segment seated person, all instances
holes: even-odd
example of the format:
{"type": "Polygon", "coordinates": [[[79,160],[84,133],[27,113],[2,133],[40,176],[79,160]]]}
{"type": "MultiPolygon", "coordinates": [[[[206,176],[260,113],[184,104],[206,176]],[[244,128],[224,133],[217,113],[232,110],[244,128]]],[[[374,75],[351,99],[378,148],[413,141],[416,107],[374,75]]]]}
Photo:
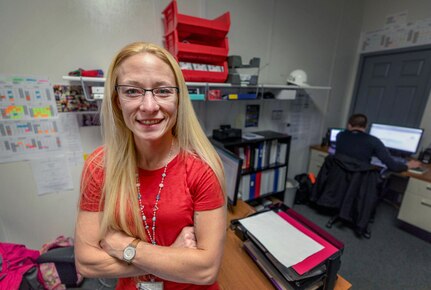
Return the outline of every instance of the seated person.
{"type": "Polygon", "coordinates": [[[380,159],[382,163],[386,165],[389,170],[396,172],[401,172],[413,168],[420,167],[422,162],[415,160],[410,160],[405,164],[401,162],[394,160],[385,146],[380,139],[367,133],[366,134],[367,118],[364,114],[354,114],[349,118],[347,128],[348,130],[341,132],[337,135],[336,144],[336,153],[346,155],[361,161],[370,162],[372,157],[375,156],[380,159]]]}

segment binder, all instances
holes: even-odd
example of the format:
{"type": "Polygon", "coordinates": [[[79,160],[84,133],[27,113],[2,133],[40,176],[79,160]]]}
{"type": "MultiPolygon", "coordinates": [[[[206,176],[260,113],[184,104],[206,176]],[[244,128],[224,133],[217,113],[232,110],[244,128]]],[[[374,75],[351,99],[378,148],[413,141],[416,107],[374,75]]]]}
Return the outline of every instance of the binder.
{"type": "Polygon", "coordinates": [[[255,175],[255,191],[254,198],[257,198],[261,196],[261,184],[262,172],[257,172],[255,175]]]}
{"type": "Polygon", "coordinates": [[[273,186],[272,190],[273,192],[277,192],[279,186],[278,181],[279,183],[279,177],[280,175],[279,168],[275,168],[274,171],[273,186]]]}
{"type": "Polygon", "coordinates": [[[250,167],[251,151],[249,150],[251,150],[249,145],[247,145],[244,147],[245,155],[245,169],[249,169],[250,167]]]}
{"type": "Polygon", "coordinates": [[[286,173],[287,167],[285,166],[279,168],[279,173],[278,178],[276,191],[274,192],[279,192],[284,191],[286,182],[286,173]]]}
{"type": "Polygon", "coordinates": [[[257,160],[257,164],[256,169],[262,169],[263,167],[264,145],[266,143],[262,142],[260,143],[259,144],[257,149],[258,155],[257,160]]]}
{"type": "Polygon", "coordinates": [[[261,163],[261,155],[260,157],[261,153],[259,152],[261,152],[259,147],[256,147],[254,150],[254,160],[253,165],[254,163],[253,169],[258,170],[256,169],[260,169],[261,163]]]}
{"type": "Polygon", "coordinates": [[[271,165],[275,164],[277,160],[277,156],[278,140],[275,139],[275,140],[270,141],[269,159],[269,165],[271,165]]]}
{"type": "Polygon", "coordinates": [[[246,201],[250,199],[250,175],[243,175],[242,177],[241,175],[240,186],[242,196],[242,200],[246,201]]]}
{"type": "Polygon", "coordinates": [[[287,146],[289,146],[285,143],[279,143],[278,146],[277,160],[275,161],[278,163],[285,163],[287,151],[287,146]]]}
{"type": "Polygon", "coordinates": [[[250,185],[249,194],[249,199],[255,199],[255,194],[256,178],[256,174],[252,173],[254,174],[250,174],[250,182],[249,187],[250,185]]]}

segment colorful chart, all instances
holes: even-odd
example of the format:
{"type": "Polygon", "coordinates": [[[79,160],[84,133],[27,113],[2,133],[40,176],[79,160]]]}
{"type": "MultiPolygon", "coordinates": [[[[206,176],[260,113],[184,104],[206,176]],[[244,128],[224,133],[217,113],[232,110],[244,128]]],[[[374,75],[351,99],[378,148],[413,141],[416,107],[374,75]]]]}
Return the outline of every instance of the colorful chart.
{"type": "Polygon", "coordinates": [[[25,117],[25,113],[24,106],[11,105],[4,108],[2,108],[2,118],[4,119],[19,120],[24,118],[25,117]]]}
{"type": "Polygon", "coordinates": [[[43,107],[37,107],[31,108],[32,116],[32,117],[37,118],[47,118],[52,117],[52,113],[51,106],[47,106],[43,107]]]}
{"type": "Polygon", "coordinates": [[[56,120],[40,120],[32,121],[34,120],[24,121],[14,121],[6,121],[0,122],[0,137],[20,137],[25,136],[46,135],[55,134],[59,133],[59,126],[56,120]]]}
{"type": "Polygon", "coordinates": [[[53,89],[48,80],[39,78],[25,77],[11,77],[0,75],[0,162],[8,162],[22,160],[28,160],[29,158],[40,157],[41,153],[63,152],[63,148],[59,125],[57,107],[53,93],[53,89]]]}

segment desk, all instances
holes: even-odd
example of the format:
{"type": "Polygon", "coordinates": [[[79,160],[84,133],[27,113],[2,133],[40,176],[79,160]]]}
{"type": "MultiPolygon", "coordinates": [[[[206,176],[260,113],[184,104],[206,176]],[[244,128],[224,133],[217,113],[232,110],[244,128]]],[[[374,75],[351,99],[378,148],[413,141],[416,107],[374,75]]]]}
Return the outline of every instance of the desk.
{"type": "MultiPolygon", "coordinates": [[[[329,146],[313,145],[311,146],[310,147],[310,153],[309,170],[313,165],[313,168],[320,168],[323,163],[326,156],[328,155],[328,152],[329,146]],[[314,162],[314,164],[311,163],[314,162]]],[[[403,176],[411,177],[427,182],[431,183],[431,164],[423,164],[422,166],[428,169],[429,170],[422,174],[417,174],[407,171],[400,173],[399,174],[403,176]]],[[[318,171],[317,169],[317,172],[311,171],[317,175],[318,171]]]]}
{"type": "Polygon", "coordinates": [[[409,177],[409,179],[403,198],[398,215],[398,219],[420,229],[420,232],[413,231],[413,233],[426,238],[427,240],[431,238],[431,164],[423,165],[429,170],[422,174],[416,174],[408,171],[400,174],[409,177]]]}
{"type": "MultiPolygon", "coordinates": [[[[398,219],[421,230],[425,231],[426,235],[431,234],[431,164],[424,164],[422,165],[428,169],[424,174],[417,174],[407,171],[400,173],[395,173],[409,178],[405,192],[404,192],[398,215],[398,219]]],[[[317,176],[319,170],[323,163],[325,158],[328,154],[328,147],[318,145],[310,146],[309,172],[313,172],[317,176]]]]}
{"type": "Polygon", "coordinates": [[[313,145],[315,146],[310,146],[310,155],[308,169],[308,173],[313,173],[316,177],[320,169],[323,164],[325,159],[328,155],[328,146],[313,145]]]}
{"type": "MultiPolygon", "coordinates": [[[[228,226],[223,259],[218,279],[221,289],[225,290],[236,289],[274,289],[274,287],[254,262],[248,255],[242,247],[242,242],[228,226]]],[[[254,212],[254,209],[244,202],[239,199],[237,204],[234,208],[234,212],[228,212],[227,223],[229,227],[231,220],[245,217],[254,212]]],[[[334,290],[346,290],[350,289],[352,285],[338,274],[338,278],[334,290]]]]}

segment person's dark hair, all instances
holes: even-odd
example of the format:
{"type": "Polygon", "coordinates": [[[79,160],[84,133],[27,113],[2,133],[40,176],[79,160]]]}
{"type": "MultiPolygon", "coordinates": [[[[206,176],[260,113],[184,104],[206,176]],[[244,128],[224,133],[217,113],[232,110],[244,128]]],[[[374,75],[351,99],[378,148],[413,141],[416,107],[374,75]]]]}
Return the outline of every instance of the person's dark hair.
{"type": "Polygon", "coordinates": [[[348,124],[353,127],[355,127],[366,128],[367,124],[367,119],[366,115],[362,114],[355,114],[349,117],[348,124]]]}

